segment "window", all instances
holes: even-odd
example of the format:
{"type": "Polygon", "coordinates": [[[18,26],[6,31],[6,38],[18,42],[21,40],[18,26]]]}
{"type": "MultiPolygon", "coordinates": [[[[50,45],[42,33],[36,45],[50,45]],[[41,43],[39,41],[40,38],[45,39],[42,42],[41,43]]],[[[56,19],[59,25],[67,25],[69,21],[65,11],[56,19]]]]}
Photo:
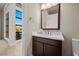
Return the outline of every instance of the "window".
{"type": "Polygon", "coordinates": [[[22,21],[23,23],[22,15],[22,11],[16,10],[16,40],[17,40],[21,39],[22,33],[22,21]]]}
{"type": "Polygon", "coordinates": [[[16,25],[22,25],[22,20],[23,22],[22,17],[22,12],[18,10],[16,10],[16,25]]]}

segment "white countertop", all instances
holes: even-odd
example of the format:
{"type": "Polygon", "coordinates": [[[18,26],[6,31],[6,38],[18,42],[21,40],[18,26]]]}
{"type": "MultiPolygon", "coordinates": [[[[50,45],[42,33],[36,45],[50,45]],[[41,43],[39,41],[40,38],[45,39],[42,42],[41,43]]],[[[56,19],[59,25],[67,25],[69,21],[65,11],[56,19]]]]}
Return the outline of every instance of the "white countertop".
{"type": "Polygon", "coordinates": [[[57,40],[64,41],[64,38],[62,34],[58,34],[58,32],[56,35],[56,33],[52,35],[44,34],[42,34],[32,33],[32,36],[36,36],[46,38],[57,40]]]}

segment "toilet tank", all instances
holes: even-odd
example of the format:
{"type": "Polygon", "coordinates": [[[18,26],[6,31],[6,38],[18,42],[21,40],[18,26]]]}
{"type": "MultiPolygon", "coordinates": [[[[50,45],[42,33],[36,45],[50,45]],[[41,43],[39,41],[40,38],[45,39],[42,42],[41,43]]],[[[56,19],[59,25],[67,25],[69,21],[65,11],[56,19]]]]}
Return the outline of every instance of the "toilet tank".
{"type": "Polygon", "coordinates": [[[73,38],[72,39],[72,47],[73,55],[75,56],[79,56],[79,39],[73,38]]]}

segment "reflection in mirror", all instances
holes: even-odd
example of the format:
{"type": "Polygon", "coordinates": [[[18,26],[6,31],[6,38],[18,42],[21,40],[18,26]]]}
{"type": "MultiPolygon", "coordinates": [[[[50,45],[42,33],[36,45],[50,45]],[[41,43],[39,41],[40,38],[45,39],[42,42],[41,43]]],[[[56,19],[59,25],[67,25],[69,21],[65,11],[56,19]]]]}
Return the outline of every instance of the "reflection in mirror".
{"type": "Polygon", "coordinates": [[[56,4],[58,5],[52,6],[49,8],[45,8],[43,7],[41,11],[41,28],[45,30],[59,30],[60,28],[60,4],[56,4]],[[43,10],[43,8],[44,8],[44,9],[43,10]]]}
{"type": "Polygon", "coordinates": [[[6,15],[6,37],[9,38],[9,12],[7,12],[6,15]]]}

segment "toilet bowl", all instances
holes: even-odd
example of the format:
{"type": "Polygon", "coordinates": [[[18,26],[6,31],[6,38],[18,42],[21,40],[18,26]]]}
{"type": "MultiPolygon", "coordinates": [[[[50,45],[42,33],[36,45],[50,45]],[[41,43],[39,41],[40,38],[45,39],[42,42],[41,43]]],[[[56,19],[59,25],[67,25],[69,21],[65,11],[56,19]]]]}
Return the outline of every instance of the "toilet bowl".
{"type": "Polygon", "coordinates": [[[79,39],[73,38],[72,39],[72,48],[73,56],[79,56],[79,39]]]}

